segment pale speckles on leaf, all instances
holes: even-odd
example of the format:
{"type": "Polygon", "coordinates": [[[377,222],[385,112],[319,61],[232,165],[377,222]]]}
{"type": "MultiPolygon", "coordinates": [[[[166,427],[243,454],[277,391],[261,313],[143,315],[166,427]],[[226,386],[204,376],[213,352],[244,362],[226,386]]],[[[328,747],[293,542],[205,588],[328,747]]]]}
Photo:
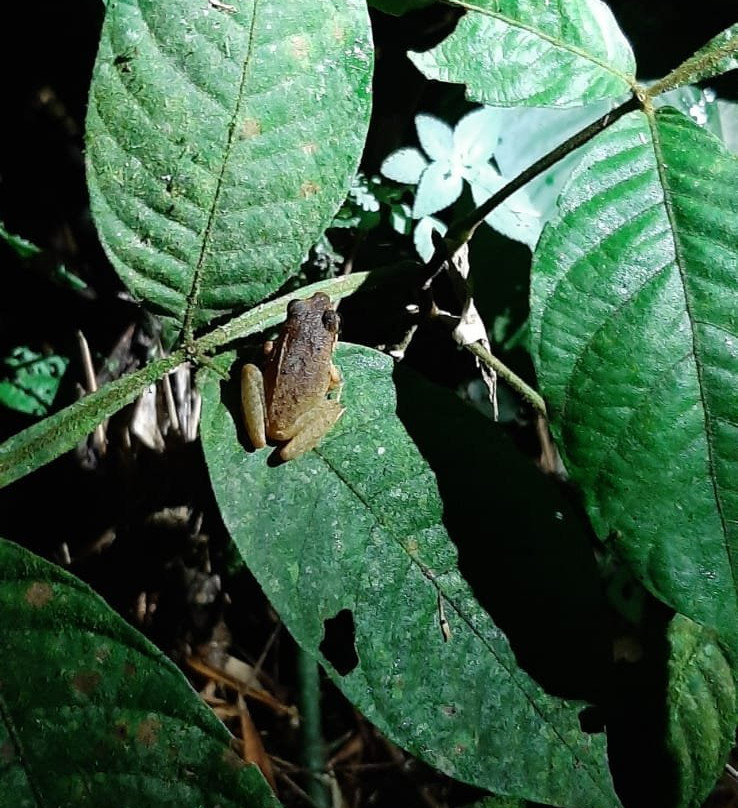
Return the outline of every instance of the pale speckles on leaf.
{"type": "Polygon", "coordinates": [[[261,123],[258,119],[250,118],[246,118],[242,123],[239,132],[241,139],[250,139],[259,136],[262,131],[261,123]]]}
{"type": "Polygon", "coordinates": [[[310,50],[309,42],[307,38],[301,35],[293,35],[289,40],[290,51],[297,60],[302,62],[306,60],[309,54],[310,50]]]}
{"type": "Polygon", "coordinates": [[[307,198],[314,195],[319,192],[320,186],[316,182],[312,181],[306,181],[301,185],[299,190],[299,194],[301,198],[307,198]]]}
{"type": "Polygon", "coordinates": [[[406,551],[411,554],[416,554],[419,549],[419,545],[416,539],[411,538],[407,540],[404,544],[406,551]]]}
{"type": "Polygon", "coordinates": [[[97,662],[101,664],[107,661],[110,657],[112,652],[110,646],[101,646],[95,650],[95,658],[97,662]]]}
{"type": "Polygon", "coordinates": [[[48,604],[53,599],[53,591],[51,585],[47,583],[38,581],[32,583],[28,588],[25,595],[26,602],[31,606],[35,608],[41,608],[48,604]]]}
{"type": "Polygon", "coordinates": [[[300,148],[303,153],[307,155],[314,155],[317,151],[318,148],[316,142],[307,142],[302,144],[300,148]]]}

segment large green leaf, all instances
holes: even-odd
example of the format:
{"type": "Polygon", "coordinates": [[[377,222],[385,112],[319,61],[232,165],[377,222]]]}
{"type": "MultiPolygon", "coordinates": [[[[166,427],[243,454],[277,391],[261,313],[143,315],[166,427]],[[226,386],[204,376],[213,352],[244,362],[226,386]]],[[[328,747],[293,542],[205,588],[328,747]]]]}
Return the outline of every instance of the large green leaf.
{"type": "MultiPolygon", "coordinates": [[[[591,555],[584,539],[572,550],[575,520],[552,492],[554,487],[503,442],[494,425],[451,395],[426,384],[402,382],[406,412],[425,418],[423,443],[435,468],[441,464],[433,452],[443,452],[445,473],[437,479],[396,416],[391,360],[383,355],[359,346],[340,345],[336,356],[345,380],[342,398],[347,412],[315,451],[280,466],[267,461],[271,451],[250,452],[240,420],[236,389],[205,369],[200,375],[203,404],[202,439],[213,486],[223,518],[241,554],[300,645],[321,660],[332,678],[357,707],[392,739],[450,775],[499,792],[571,807],[618,806],[609,776],[603,735],[583,733],[579,721],[583,702],[552,697],[519,666],[516,656],[541,670],[571,661],[605,637],[604,620],[578,635],[583,620],[597,613],[597,588],[591,555]],[[457,552],[446,531],[445,522],[465,539],[466,569],[477,577],[477,592],[494,603],[506,630],[518,636],[516,652],[482,607],[457,567],[457,552]],[[348,660],[344,667],[320,642],[333,636],[332,619],[348,627],[339,644],[348,660]],[[547,615],[546,637],[540,637],[541,614],[547,615]],[[523,623],[528,626],[528,646],[519,638],[523,623]],[[441,615],[447,620],[451,635],[445,641],[441,615]],[[438,484],[445,488],[444,502],[439,498],[438,484]]],[[[591,661],[581,666],[588,687],[596,678],[591,661]]]]}
{"type": "Polygon", "coordinates": [[[17,346],[10,354],[2,360],[4,378],[0,378],[0,405],[22,412],[35,415],[46,415],[50,410],[69,361],[66,357],[55,355],[46,355],[38,353],[26,346],[17,346]]]}
{"type": "Polygon", "coordinates": [[[84,583],[8,541],[0,540],[0,609],[3,625],[0,635],[0,789],[2,805],[25,806],[176,806],[275,807],[279,805],[256,767],[246,765],[231,751],[228,731],[203,704],[174,665],[111,610],[84,583]]]}
{"type": "Polygon", "coordinates": [[[343,199],[361,152],[369,116],[372,52],[364,0],[303,0],[299,3],[246,0],[233,5],[197,0],[110,0],[90,92],[87,125],[87,174],[94,217],[107,253],[129,289],[180,327],[184,323],[197,327],[226,312],[258,302],[279,287],[292,274],[343,199]]]}
{"type": "Polygon", "coordinates": [[[650,590],[683,613],[715,629],[738,652],[738,605],[736,597],[738,512],[738,162],[717,139],[678,112],[667,108],[650,115],[632,112],[596,139],[562,194],[559,215],[544,232],[535,255],[531,295],[532,344],[541,386],[547,399],[568,469],[582,489],[595,527],[601,538],[613,533],[618,546],[650,590]]]}
{"type": "Polygon", "coordinates": [[[411,60],[428,78],[465,84],[470,99],[494,106],[576,106],[620,97],[634,85],[635,62],[631,48],[606,5],[600,0],[562,0],[552,3],[547,0],[481,0],[471,3],[453,1],[467,11],[451,35],[433,49],[422,53],[409,53],[411,60]]]}
{"type": "Polygon", "coordinates": [[[736,697],[733,675],[730,665],[712,632],[681,615],[676,615],[670,624],[667,637],[670,648],[668,667],[667,711],[667,746],[674,760],[674,774],[675,804],[682,808],[699,808],[721,773],[734,741],[736,697]]]}

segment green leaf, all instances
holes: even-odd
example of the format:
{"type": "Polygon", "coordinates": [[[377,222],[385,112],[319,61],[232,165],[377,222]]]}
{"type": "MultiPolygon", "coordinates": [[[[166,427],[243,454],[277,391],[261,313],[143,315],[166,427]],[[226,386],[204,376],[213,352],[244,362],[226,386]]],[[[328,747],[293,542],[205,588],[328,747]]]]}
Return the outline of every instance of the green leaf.
{"type": "Polygon", "coordinates": [[[0,240],[6,243],[16,254],[20,258],[24,260],[39,258],[38,262],[30,264],[44,277],[49,277],[56,283],[78,291],[87,289],[87,284],[62,264],[55,260],[49,261],[43,259],[43,251],[36,245],[20,236],[11,233],[6,230],[2,222],[0,222],[0,240]]]}
{"type": "Polygon", "coordinates": [[[90,92],[87,122],[87,174],[93,213],[106,252],[129,289],[176,324],[200,327],[218,315],[252,305],[273,292],[295,272],[311,243],[316,240],[345,196],[363,147],[369,114],[372,53],[366,8],[363,0],[305,0],[297,5],[274,0],[219,5],[198,0],[117,0],[108,6],[90,92]]]}
{"type": "Polygon", "coordinates": [[[409,53],[410,58],[426,77],[442,81],[465,84],[469,99],[494,106],[577,106],[605,99],[617,99],[630,90],[634,83],[635,63],[631,48],[606,5],[599,0],[561,0],[553,4],[546,0],[478,0],[473,5],[455,0],[451,5],[458,5],[466,10],[453,33],[433,49],[422,53],[409,53]]]}
{"type": "Polygon", "coordinates": [[[612,533],[637,574],[652,592],[689,617],[715,629],[734,652],[738,651],[738,605],[736,597],[738,530],[738,307],[736,268],[738,264],[738,162],[713,136],[674,110],[660,109],[651,117],[639,112],[629,114],[595,140],[561,195],[559,216],[545,230],[535,255],[531,291],[532,347],[540,381],[568,469],[582,489],[597,533],[603,538],[612,533]]]}
{"type": "Polygon", "coordinates": [[[721,774],[734,741],[736,697],[734,680],[730,664],[711,631],[681,615],[676,615],[670,624],[667,637],[670,647],[668,666],[667,717],[667,746],[674,760],[675,788],[678,808],[699,808],[721,774]]]}
{"type": "MultiPolygon", "coordinates": [[[[450,775],[499,792],[570,806],[618,806],[607,768],[603,736],[583,733],[578,722],[583,702],[552,697],[520,667],[508,641],[481,606],[457,568],[457,553],[441,518],[457,522],[455,532],[470,539],[464,555],[470,570],[482,574],[476,586],[504,612],[500,620],[518,637],[515,651],[534,667],[570,660],[570,649],[593,648],[605,634],[601,622],[586,635],[564,640],[556,627],[540,633],[541,610],[566,633],[598,611],[592,604],[599,594],[591,555],[583,535],[575,553],[573,519],[554,496],[548,481],[521,460],[501,438],[494,425],[451,395],[401,375],[402,409],[427,420],[416,428],[430,457],[440,446],[443,485],[449,489],[442,503],[436,478],[396,416],[391,359],[359,346],[339,345],[336,359],[345,380],[341,398],[347,412],[314,451],[283,465],[267,462],[272,450],[246,451],[236,388],[203,369],[199,377],[203,396],[202,440],[214,490],[225,522],[240,553],[302,648],[319,659],[349,699],[390,738],[450,775]],[[344,658],[341,663],[327,647],[335,633],[344,658]],[[520,639],[521,625],[528,619],[528,644],[520,639]],[[450,635],[445,642],[441,614],[448,622],[450,635]],[[567,618],[553,616],[567,602],[567,618]],[[550,576],[552,565],[561,565],[562,575],[550,576]],[[536,510],[526,507],[530,497],[541,504],[536,510]],[[500,526],[518,522],[511,533],[500,526]],[[473,557],[483,547],[484,562],[473,557]],[[334,624],[347,625],[345,637],[334,624]]],[[[573,665],[590,685],[596,679],[590,663],[573,665]]]]}
{"type": "Polygon", "coordinates": [[[69,361],[66,357],[40,354],[22,345],[13,350],[10,355],[3,360],[8,378],[0,378],[0,404],[21,412],[34,415],[46,415],[52,404],[69,361]]]}
{"type": "Polygon", "coordinates": [[[4,242],[21,258],[27,258],[35,256],[41,253],[41,249],[36,245],[20,236],[11,233],[6,230],[3,223],[0,221],[0,239],[4,242]]]}
{"type": "Polygon", "coordinates": [[[3,752],[0,781],[6,804],[36,806],[178,806],[244,806],[277,808],[278,804],[256,767],[247,765],[230,750],[229,732],[201,702],[176,666],[108,608],[96,594],[74,577],[12,543],[0,539],[0,610],[4,618],[0,639],[0,734],[3,752]]]}

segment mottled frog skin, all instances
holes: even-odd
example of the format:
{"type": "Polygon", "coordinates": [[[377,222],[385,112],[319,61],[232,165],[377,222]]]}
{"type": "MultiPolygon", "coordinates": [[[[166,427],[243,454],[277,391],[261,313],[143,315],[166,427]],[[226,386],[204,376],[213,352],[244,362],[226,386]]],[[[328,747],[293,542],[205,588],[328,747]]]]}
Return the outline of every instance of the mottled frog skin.
{"type": "Polygon", "coordinates": [[[257,450],[266,446],[268,440],[283,443],[279,453],[283,461],[291,460],[315,447],[345,411],[336,398],[327,399],[327,394],[341,383],[340,373],[332,361],[341,320],[326,294],[318,292],[306,300],[295,299],[288,304],[286,321],[277,340],[264,345],[266,358],[263,371],[253,364],[244,365],[241,378],[241,391],[244,420],[250,440],[257,450]]]}

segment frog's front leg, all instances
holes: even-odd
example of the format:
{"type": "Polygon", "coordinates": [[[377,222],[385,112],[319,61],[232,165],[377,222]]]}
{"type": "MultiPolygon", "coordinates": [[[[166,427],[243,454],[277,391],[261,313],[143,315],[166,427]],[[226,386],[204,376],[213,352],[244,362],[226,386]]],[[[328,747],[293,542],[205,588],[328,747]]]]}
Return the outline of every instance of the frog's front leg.
{"type": "Polygon", "coordinates": [[[341,417],[345,411],[337,399],[325,399],[319,405],[304,413],[297,419],[290,431],[291,435],[289,441],[281,448],[279,455],[283,461],[289,461],[316,447],[325,435],[341,417]]]}
{"type": "Polygon", "coordinates": [[[250,440],[255,449],[261,449],[267,445],[266,434],[266,399],[263,376],[261,370],[254,364],[245,364],[242,369],[241,378],[241,397],[244,422],[250,440]]]}
{"type": "Polygon", "coordinates": [[[340,371],[338,367],[331,363],[330,370],[329,390],[332,390],[338,387],[339,389],[339,393],[336,397],[336,401],[340,395],[340,389],[342,385],[342,376],[340,371]]]}

